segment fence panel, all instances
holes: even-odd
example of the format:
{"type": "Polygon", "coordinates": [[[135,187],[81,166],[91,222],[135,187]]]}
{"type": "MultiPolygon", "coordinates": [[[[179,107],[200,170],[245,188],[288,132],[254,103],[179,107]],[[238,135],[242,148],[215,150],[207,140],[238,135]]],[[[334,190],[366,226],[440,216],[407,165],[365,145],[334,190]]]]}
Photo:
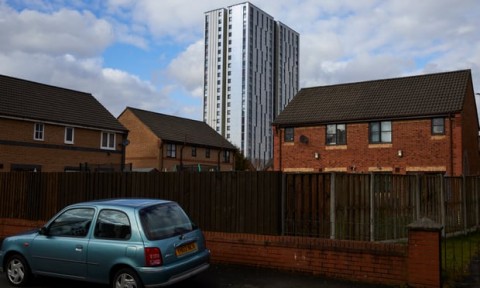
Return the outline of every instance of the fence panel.
{"type": "Polygon", "coordinates": [[[281,175],[276,172],[259,173],[237,172],[233,173],[221,172],[188,172],[166,173],[44,173],[16,173],[0,173],[0,217],[36,220],[47,220],[66,205],[83,201],[123,197],[143,197],[167,199],[179,202],[196,223],[206,230],[243,233],[280,234],[281,175]]]}
{"type": "Polygon", "coordinates": [[[335,238],[338,239],[345,239],[370,240],[370,191],[369,186],[370,180],[368,174],[336,174],[335,213],[336,213],[335,238]]]}
{"type": "MultiPolygon", "coordinates": [[[[445,177],[445,201],[445,227],[446,233],[453,233],[457,231],[463,231],[464,227],[464,219],[463,215],[464,203],[462,179],[461,177],[445,177]]],[[[432,219],[441,223],[432,214],[432,219]]],[[[433,201],[430,199],[426,199],[425,201],[433,201]]]]}
{"type": "Polygon", "coordinates": [[[380,175],[373,175],[374,181],[374,217],[375,221],[374,240],[385,240],[407,238],[407,225],[415,221],[416,209],[417,202],[415,196],[418,177],[408,175],[404,176],[396,175],[378,174],[380,175]]]}
{"type": "Polygon", "coordinates": [[[479,177],[464,177],[465,186],[464,184],[465,190],[465,199],[466,203],[465,208],[466,209],[465,213],[467,217],[466,220],[466,227],[479,226],[480,222],[478,210],[479,206],[479,189],[478,191],[479,185],[479,177]]]}
{"type": "Polygon", "coordinates": [[[284,211],[285,222],[284,233],[288,235],[297,235],[319,237],[327,238],[330,237],[330,184],[331,174],[285,174],[285,190],[284,211]]]}
{"type": "Polygon", "coordinates": [[[87,200],[123,197],[143,197],[168,199],[179,202],[196,223],[206,230],[222,232],[269,234],[274,235],[280,234],[341,239],[364,240],[389,240],[406,238],[407,225],[422,217],[427,217],[445,226],[445,233],[463,232],[479,225],[480,177],[446,177],[438,175],[345,174],[315,173],[245,172],[220,172],[128,173],[15,173],[0,173],[0,218],[20,218],[34,220],[47,220],[66,205],[87,200]]]}

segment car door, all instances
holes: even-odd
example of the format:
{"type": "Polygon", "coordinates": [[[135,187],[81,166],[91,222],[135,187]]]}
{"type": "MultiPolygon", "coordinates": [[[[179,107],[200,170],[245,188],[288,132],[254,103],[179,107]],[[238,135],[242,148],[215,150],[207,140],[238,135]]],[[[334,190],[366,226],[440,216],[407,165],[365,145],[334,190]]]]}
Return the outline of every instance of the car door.
{"type": "Polygon", "coordinates": [[[85,278],[87,269],[86,266],[86,258],[89,239],[90,228],[95,211],[93,208],[84,207],[86,208],[74,208],[67,210],[62,213],[45,228],[31,243],[32,267],[39,274],[61,275],[73,278],[85,278]]]}
{"type": "Polygon", "coordinates": [[[94,228],[93,234],[89,243],[88,252],[88,277],[93,280],[102,282],[108,280],[109,273],[112,266],[118,263],[135,263],[134,259],[126,260],[126,258],[134,258],[139,248],[138,243],[131,242],[131,225],[129,217],[123,211],[111,209],[104,209],[99,212],[94,228]]]}

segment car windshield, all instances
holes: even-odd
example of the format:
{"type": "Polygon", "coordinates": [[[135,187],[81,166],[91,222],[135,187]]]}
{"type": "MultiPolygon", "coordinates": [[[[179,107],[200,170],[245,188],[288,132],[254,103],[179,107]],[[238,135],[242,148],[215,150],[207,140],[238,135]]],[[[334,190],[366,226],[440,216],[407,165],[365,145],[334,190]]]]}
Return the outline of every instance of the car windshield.
{"type": "Polygon", "coordinates": [[[158,240],[186,233],[195,229],[193,224],[179,205],[175,203],[169,203],[167,204],[160,204],[142,209],[139,213],[143,229],[146,235],[149,240],[158,240]]]}

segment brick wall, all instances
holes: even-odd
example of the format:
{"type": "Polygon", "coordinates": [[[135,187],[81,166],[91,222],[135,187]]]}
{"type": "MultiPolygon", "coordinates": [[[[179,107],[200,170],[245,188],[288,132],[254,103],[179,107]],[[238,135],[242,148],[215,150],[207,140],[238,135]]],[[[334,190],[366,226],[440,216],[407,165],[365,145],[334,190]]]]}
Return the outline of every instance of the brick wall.
{"type": "Polygon", "coordinates": [[[233,171],[234,156],[232,151],[229,163],[224,163],[222,155],[218,149],[210,148],[210,157],[206,157],[206,147],[196,147],[196,156],[192,156],[192,146],[187,144],[182,148],[182,144],[176,144],[176,158],[167,157],[167,150],[166,143],[164,143],[128,109],[120,115],[119,120],[129,131],[129,137],[130,143],[126,149],[126,163],[132,163],[133,168],[156,168],[161,171],[175,171],[175,167],[180,164],[180,158],[183,165],[195,165],[200,164],[210,166],[218,166],[219,162],[221,171],[233,171]]]}
{"type": "Polygon", "coordinates": [[[351,241],[335,240],[312,238],[303,238],[283,236],[272,236],[245,234],[233,234],[213,232],[204,232],[207,242],[207,247],[211,250],[212,262],[217,263],[235,264],[277,269],[323,276],[331,278],[340,278],[345,280],[396,285],[402,285],[406,283],[407,245],[386,243],[351,241]]]}
{"type": "Polygon", "coordinates": [[[409,238],[408,264],[408,280],[410,284],[414,286],[431,287],[438,287],[438,280],[441,276],[441,272],[440,269],[427,269],[427,267],[437,267],[441,260],[440,253],[440,232],[435,233],[431,231],[410,231],[409,238]]]}
{"type": "MultiPolygon", "coordinates": [[[[39,141],[33,140],[34,122],[3,119],[0,122],[0,141],[10,141],[8,142],[0,143],[0,165],[0,172],[10,172],[11,164],[34,165],[41,165],[42,172],[60,172],[64,171],[65,166],[73,166],[78,167],[80,163],[99,164],[111,164],[120,165],[122,161],[122,157],[120,151],[120,147],[117,145],[117,151],[103,150],[100,149],[101,141],[101,131],[78,128],[74,129],[74,144],[65,144],[64,140],[65,126],[49,124],[45,124],[44,141],[39,141]]],[[[116,134],[116,144],[119,144],[122,140],[122,134],[116,134]]]]}
{"type": "Polygon", "coordinates": [[[126,163],[131,163],[134,168],[155,168],[160,169],[161,161],[159,153],[159,146],[160,144],[158,139],[151,130],[146,127],[131,111],[127,109],[118,118],[119,122],[130,131],[128,137],[130,143],[126,148],[126,163]]]}
{"type": "Polygon", "coordinates": [[[451,175],[462,175],[463,162],[467,156],[471,163],[470,175],[478,172],[479,161],[477,134],[474,127],[470,127],[467,131],[462,132],[462,127],[472,125],[476,120],[472,113],[458,114],[454,117],[445,119],[445,135],[431,135],[431,119],[392,121],[392,142],[383,144],[369,144],[369,128],[368,123],[347,124],[347,145],[339,145],[331,146],[325,145],[326,131],[326,125],[311,127],[295,127],[294,142],[283,142],[284,129],[274,128],[274,170],[288,171],[319,171],[328,172],[333,171],[366,173],[371,172],[391,172],[399,174],[405,174],[409,172],[446,172],[451,175]],[[301,135],[308,137],[308,143],[303,143],[299,140],[301,135]],[[468,140],[469,146],[463,144],[468,140]],[[400,150],[402,154],[400,158],[398,154],[400,150]]]}
{"type": "Polygon", "coordinates": [[[13,235],[19,233],[23,231],[27,231],[35,228],[39,228],[43,226],[45,223],[45,221],[38,221],[18,219],[8,218],[0,218],[0,239],[2,239],[8,236],[13,235]]]}
{"type": "MultiPolygon", "coordinates": [[[[321,239],[315,238],[226,233],[204,231],[207,246],[211,251],[211,256],[212,263],[234,264],[298,272],[327,277],[367,283],[393,285],[413,287],[441,287],[440,270],[440,230],[423,230],[418,227],[409,231],[408,244],[321,239]]],[[[4,218],[0,220],[0,239],[19,232],[42,226],[46,222],[4,218]]]]}
{"type": "Polygon", "coordinates": [[[465,119],[462,123],[462,143],[464,160],[464,165],[465,169],[464,174],[467,175],[476,175],[480,174],[480,166],[479,141],[478,132],[479,130],[478,117],[474,95],[473,86],[470,79],[470,82],[467,88],[467,93],[468,97],[465,98],[464,109],[462,112],[462,119],[465,119]]]}

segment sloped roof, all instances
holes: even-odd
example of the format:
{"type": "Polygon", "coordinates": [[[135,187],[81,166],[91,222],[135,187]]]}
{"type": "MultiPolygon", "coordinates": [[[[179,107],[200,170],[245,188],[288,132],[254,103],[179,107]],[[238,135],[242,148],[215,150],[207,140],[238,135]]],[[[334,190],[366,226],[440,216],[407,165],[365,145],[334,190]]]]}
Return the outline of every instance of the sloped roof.
{"type": "Polygon", "coordinates": [[[165,141],[193,144],[197,145],[223,148],[233,150],[237,148],[219,134],[207,124],[203,122],[190,119],[173,116],[129,107],[125,110],[129,110],[143,123],[159,138],[165,141]]]}
{"type": "Polygon", "coordinates": [[[69,125],[77,125],[91,128],[104,129],[118,131],[127,131],[125,127],[99,102],[94,98],[91,94],[53,86],[7,76],[0,75],[0,117],[8,117],[23,118],[38,121],[52,122],[69,125]]]}
{"type": "Polygon", "coordinates": [[[457,112],[462,110],[468,84],[471,79],[471,70],[461,70],[451,72],[369,81],[308,88],[301,89],[287,106],[274,121],[273,125],[311,125],[323,123],[368,121],[373,120],[406,118],[410,118],[440,115],[457,112]]]}

